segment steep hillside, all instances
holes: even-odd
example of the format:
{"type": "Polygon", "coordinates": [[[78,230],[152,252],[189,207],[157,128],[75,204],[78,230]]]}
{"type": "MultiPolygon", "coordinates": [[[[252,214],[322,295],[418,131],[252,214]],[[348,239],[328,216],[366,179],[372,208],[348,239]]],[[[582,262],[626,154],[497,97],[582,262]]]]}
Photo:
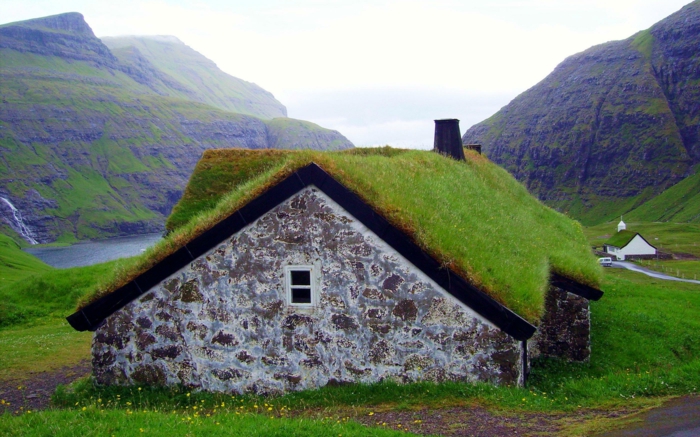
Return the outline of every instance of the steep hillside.
{"type": "Polygon", "coordinates": [[[696,172],[679,183],[671,187],[662,193],[629,212],[625,215],[625,219],[638,222],[672,222],[679,223],[691,222],[696,223],[700,222],[700,172],[696,172]]]}
{"type": "MultiPolygon", "coordinates": [[[[21,280],[31,275],[41,273],[52,270],[51,267],[32,255],[21,250],[18,244],[7,236],[0,234],[0,288],[16,281],[21,280]]],[[[3,303],[0,303],[1,308],[3,303]]]]}
{"type": "MultiPolygon", "coordinates": [[[[94,35],[79,13],[61,15],[0,26],[0,193],[22,214],[24,223],[39,242],[64,241],[161,230],[166,216],[179,197],[195,164],[205,149],[223,147],[344,149],[353,145],[341,135],[309,123],[284,118],[271,120],[230,112],[187,99],[188,93],[198,96],[204,95],[201,91],[193,90],[143,56],[137,69],[133,64],[124,64],[94,35]],[[279,128],[280,124],[293,126],[287,131],[279,128]]],[[[15,236],[21,232],[11,208],[3,203],[0,207],[0,232],[15,236]]],[[[266,107],[270,96],[263,91],[262,107],[266,107]]],[[[202,56],[183,45],[193,55],[202,56]]]]}
{"type": "Polygon", "coordinates": [[[200,102],[228,111],[258,116],[263,118],[286,117],[286,108],[270,93],[256,85],[231,76],[218,69],[215,63],[189,47],[173,36],[125,36],[100,38],[104,44],[111,49],[117,58],[133,72],[132,77],[151,87],[158,93],[200,102]]]}
{"type": "Polygon", "coordinates": [[[693,164],[700,162],[700,138],[699,134],[700,60],[697,49],[700,44],[700,2],[696,1],[652,27],[625,40],[606,43],[567,58],[544,80],[516,98],[492,117],[470,128],[463,136],[464,143],[481,143],[490,158],[506,168],[545,202],[589,224],[603,222],[630,210],[688,176],[693,164]]]}

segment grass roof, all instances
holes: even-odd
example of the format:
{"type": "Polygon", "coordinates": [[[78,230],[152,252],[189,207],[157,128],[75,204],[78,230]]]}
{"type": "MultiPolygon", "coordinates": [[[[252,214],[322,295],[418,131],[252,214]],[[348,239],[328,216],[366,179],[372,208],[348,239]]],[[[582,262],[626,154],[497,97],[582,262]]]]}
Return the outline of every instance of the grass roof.
{"type": "Polygon", "coordinates": [[[537,324],[544,310],[544,298],[551,271],[598,288],[602,272],[578,223],[543,205],[507,172],[475,152],[466,151],[467,162],[459,162],[428,151],[403,150],[386,147],[378,149],[353,149],[340,152],[222,149],[206,151],[196,167],[184,194],[167,223],[170,233],[168,237],[136,259],[124,262],[112,278],[82,302],[81,306],[121,286],[300,168],[314,162],[356,194],[438,260],[473,284],[529,321],[537,324]]]}
{"type": "Polygon", "coordinates": [[[607,245],[614,246],[619,248],[623,247],[629,243],[638,233],[632,231],[626,230],[621,230],[609,238],[605,243],[607,245]]]}

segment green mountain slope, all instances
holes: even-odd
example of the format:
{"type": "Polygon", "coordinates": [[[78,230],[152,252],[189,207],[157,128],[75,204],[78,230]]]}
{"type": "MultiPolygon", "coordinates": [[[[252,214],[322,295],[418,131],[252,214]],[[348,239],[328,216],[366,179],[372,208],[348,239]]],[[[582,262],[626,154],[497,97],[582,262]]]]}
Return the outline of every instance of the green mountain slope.
{"type": "Polygon", "coordinates": [[[189,47],[173,36],[127,36],[123,37],[105,37],[100,39],[112,51],[122,64],[129,65],[133,70],[146,73],[141,75],[134,75],[148,84],[153,83],[156,91],[163,94],[201,102],[224,110],[267,118],[286,117],[286,108],[275,99],[273,95],[256,85],[231,76],[219,70],[215,63],[189,47]]]}
{"type": "Polygon", "coordinates": [[[42,273],[53,269],[32,255],[21,250],[18,244],[8,237],[4,235],[0,234],[0,288],[34,274],[42,273]]]}
{"type": "Polygon", "coordinates": [[[700,172],[696,172],[694,175],[690,176],[662,193],[629,212],[624,216],[628,220],[646,222],[691,222],[696,223],[700,222],[700,172]]]}
{"type": "Polygon", "coordinates": [[[546,203],[575,217],[587,224],[600,223],[633,209],[686,177],[694,164],[700,162],[700,107],[696,104],[700,96],[700,59],[697,49],[700,44],[700,2],[696,1],[652,27],[625,40],[606,43],[567,58],[545,79],[515,99],[492,117],[470,128],[463,137],[464,143],[481,143],[490,158],[506,168],[546,203]]]}
{"type": "MultiPolygon", "coordinates": [[[[329,131],[311,123],[282,118],[269,120],[227,111],[185,98],[191,93],[201,97],[200,91],[190,89],[143,57],[139,69],[124,63],[94,36],[80,14],[70,13],[0,27],[0,195],[11,202],[40,242],[65,241],[162,230],[166,216],[179,197],[195,164],[204,150],[221,147],[342,149],[352,147],[351,143],[336,131],[329,131]],[[289,130],[279,128],[289,124],[289,130]]],[[[0,232],[17,237],[20,231],[10,209],[0,204],[0,232]]]]}

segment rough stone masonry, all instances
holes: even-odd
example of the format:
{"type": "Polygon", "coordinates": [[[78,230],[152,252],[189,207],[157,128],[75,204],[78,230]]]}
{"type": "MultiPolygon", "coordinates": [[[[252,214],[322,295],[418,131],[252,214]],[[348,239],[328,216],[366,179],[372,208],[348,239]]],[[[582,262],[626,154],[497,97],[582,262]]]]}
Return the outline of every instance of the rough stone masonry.
{"type": "Polygon", "coordinates": [[[456,300],[314,186],[304,189],[110,317],[95,333],[93,344],[93,370],[98,384],[134,384],[183,385],[196,389],[234,393],[250,392],[271,394],[349,382],[444,380],[485,381],[502,384],[523,383],[521,344],[456,300]],[[312,265],[317,272],[318,304],[310,310],[291,306],[286,301],[284,266],[290,265],[312,265]]]}

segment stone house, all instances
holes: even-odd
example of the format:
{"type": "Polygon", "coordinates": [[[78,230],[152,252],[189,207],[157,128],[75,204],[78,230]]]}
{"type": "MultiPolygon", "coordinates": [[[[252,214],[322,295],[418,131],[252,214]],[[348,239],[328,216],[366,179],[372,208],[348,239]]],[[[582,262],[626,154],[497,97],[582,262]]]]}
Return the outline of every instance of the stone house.
{"type": "Polygon", "coordinates": [[[538,328],[445,266],[317,164],[312,163],[294,172],[125,285],[67,317],[74,329],[95,331],[93,345],[93,375],[99,384],[142,384],[183,385],[208,391],[274,393],[352,382],[443,380],[487,381],[498,384],[525,384],[531,358],[541,355],[586,361],[590,353],[589,299],[596,300],[603,295],[599,290],[554,273],[550,276],[545,313],[538,328]]]}

